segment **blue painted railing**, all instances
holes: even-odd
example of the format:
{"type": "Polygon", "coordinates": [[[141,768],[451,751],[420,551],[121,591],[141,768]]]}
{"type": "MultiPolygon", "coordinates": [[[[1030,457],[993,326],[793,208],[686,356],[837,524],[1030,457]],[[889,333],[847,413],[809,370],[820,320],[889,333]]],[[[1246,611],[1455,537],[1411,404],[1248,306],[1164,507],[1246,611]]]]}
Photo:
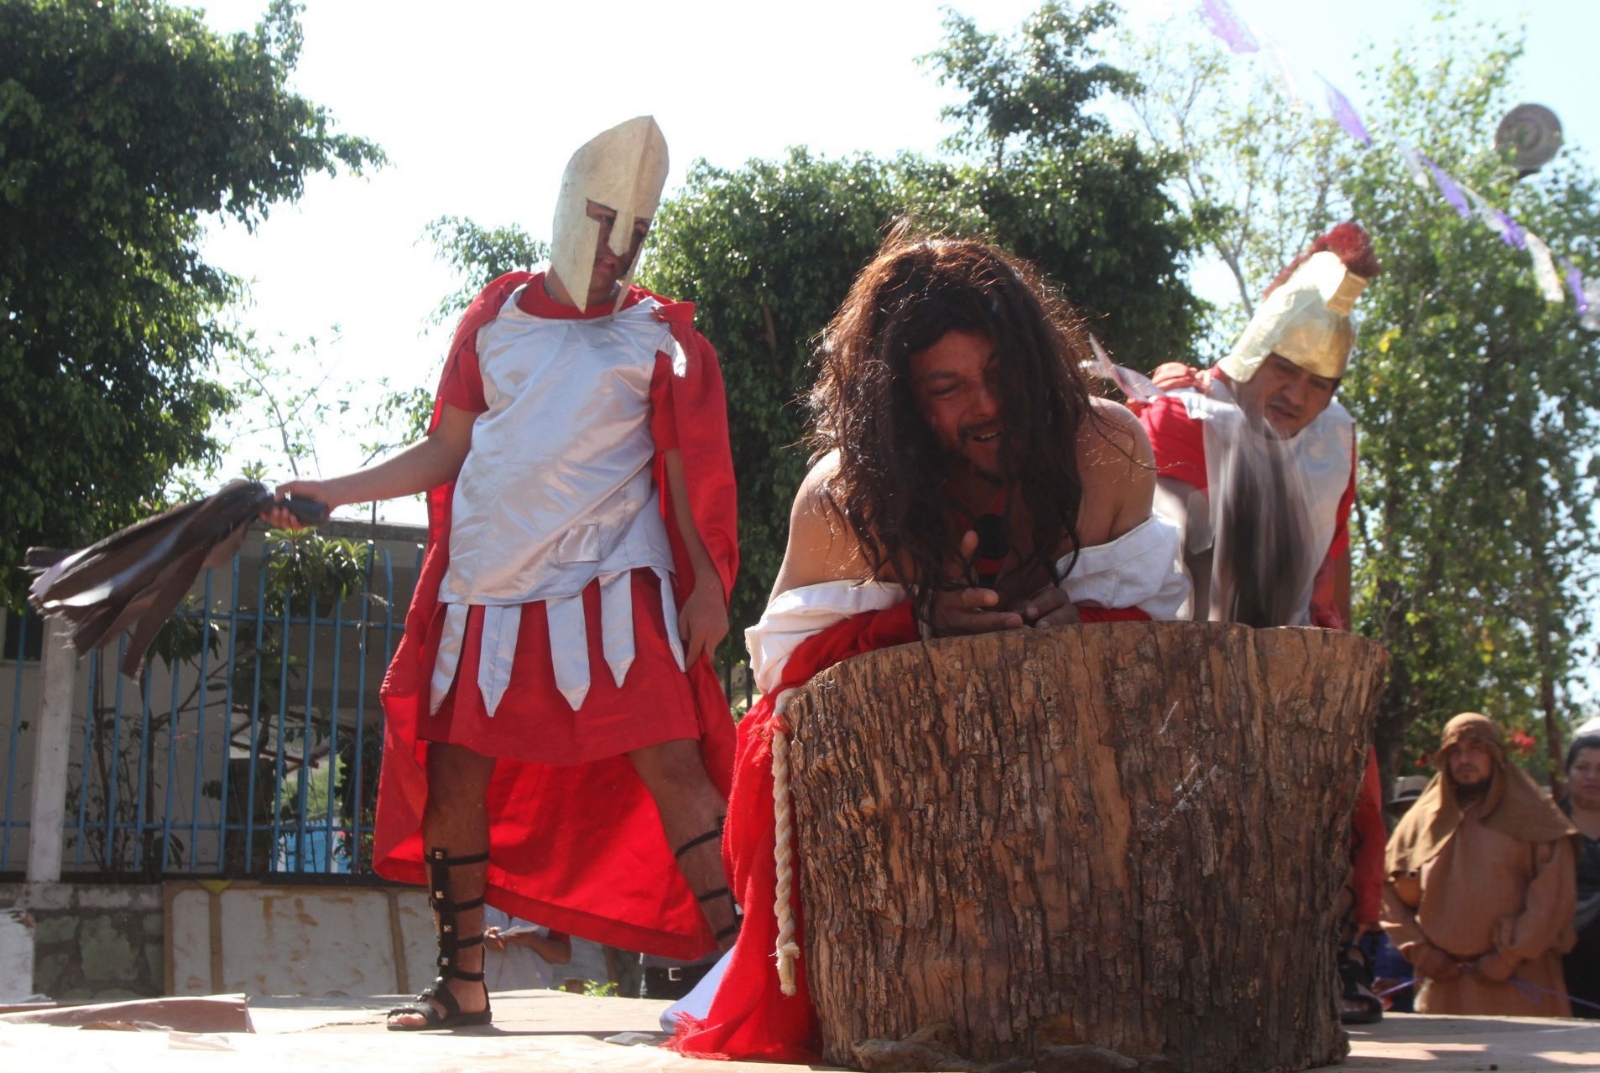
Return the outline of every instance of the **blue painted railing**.
{"type": "MultiPolygon", "coordinates": [[[[118,673],[126,642],[80,661],[68,786],[63,861],[67,872],[208,875],[370,872],[371,813],[383,727],[375,688],[402,630],[409,590],[396,592],[393,556],[368,544],[361,585],[333,607],[320,607],[315,599],[282,598],[282,612],[268,613],[267,568],[235,557],[230,566],[205,573],[201,598],[177,614],[154,647],[138,688],[118,673]],[[254,601],[240,601],[241,578],[254,571],[254,601]]],[[[11,715],[5,736],[4,828],[0,832],[0,872],[23,869],[32,712],[25,710],[24,679],[34,665],[11,657],[11,715]]],[[[5,657],[20,654],[34,620],[20,619],[19,636],[7,638],[5,657]]]]}
{"type": "MultiPolygon", "coordinates": [[[[118,673],[125,642],[79,662],[63,859],[66,872],[160,875],[370,874],[372,810],[383,738],[376,688],[401,636],[410,583],[420,568],[421,550],[398,591],[392,554],[368,544],[360,588],[329,608],[312,599],[284,599],[281,611],[269,612],[267,567],[236,556],[230,567],[206,572],[200,599],[180,612],[148,658],[138,687],[118,673]]],[[[0,732],[6,747],[0,873],[24,869],[32,754],[24,676],[38,666],[18,658],[38,620],[18,619],[1,655],[10,660],[10,721],[0,732]]],[[[722,682],[737,714],[751,704],[751,681],[742,664],[721,667],[722,682]]]]}

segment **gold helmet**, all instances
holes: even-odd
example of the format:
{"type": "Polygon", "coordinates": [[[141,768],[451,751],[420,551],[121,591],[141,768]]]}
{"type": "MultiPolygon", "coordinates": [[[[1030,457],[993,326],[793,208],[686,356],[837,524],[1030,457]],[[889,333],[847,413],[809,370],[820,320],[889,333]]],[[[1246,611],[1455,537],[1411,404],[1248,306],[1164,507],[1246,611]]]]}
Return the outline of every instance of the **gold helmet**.
{"type": "MultiPolygon", "coordinates": [[[[588,206],[591,201],[617,213],[608,246],[619,256],[626,256],[632,248],[635,219],[652,220],[657,210],[668,171],[668,150],[662,132],[652,117],[641,115],[597,135],[574,153],[565,170],[557,202],[553,229],[551,267],[579,309],[584,309],[601,227],[589,214],[588,206]]],[[[637,259],[629,267],[617,300],[620,305],[637,265],[637,259]]]]}
{"type": "Polygon", "coordinates": [[[1352,309],[1363,288],[1381,271],[1368,236],[1358,224],[1346,221],[1316,240],[1308,251],[1291,263],[1273,282],[1232,352],[1218,364],[1222,371],[1235,382],[1249,381],[1269,354],[1275,353],[1314,374],[1336,380],[1343,377],[1355,337],[1352,309]]]}

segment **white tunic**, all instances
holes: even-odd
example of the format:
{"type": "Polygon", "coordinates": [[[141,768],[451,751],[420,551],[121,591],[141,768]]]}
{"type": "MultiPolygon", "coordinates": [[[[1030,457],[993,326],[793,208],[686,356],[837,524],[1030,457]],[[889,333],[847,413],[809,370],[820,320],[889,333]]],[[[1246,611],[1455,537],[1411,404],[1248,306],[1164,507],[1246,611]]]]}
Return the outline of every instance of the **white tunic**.
{"type": "Polygon", "coordinates": [[[518,307],[519,288],[475,338],[487,410],[475,418],[470,447],[453,491],[449,561],[437,598],[448,607],[430,693],[436,711],[456,674],[470,606],[484,607],[482,647],[477,676],[487,713],[492,716],[509,683],[523,604],[545,601],[556,684],[575,710],[582,704],[590,683],[583,590],[591,581],[600,580],[603,647],[608,667],[620,687],[634,656],[630,571],[651,568],[662,578],[663,614],[674,655],[684,664],[669,576],[674,562],[651,471],[656,449],[650,428],[650,388],[659,352],[672,355],[675,376],[686,372],[686,358],[667,325],[654,315],[660,304],[649,297],[611,317],[546,320],[518,307]]]}
{"type": "MultiPolygon", "coordinates": [[[[1139,608],[1156,621],[1172,620],[1189,595],[1188,577],[1177,567],[1178,530],[1169,520],[1153,516],[1115,540],[1081,549],[1075,564],[1069,555],[1057,564],[1058,571],[1073,568],[1061,585],[1071,603],[1106,608],[1139,608]]],[[[901,585],[843,580],[803,586],[776,595],[760,619],[745,635],[757,688],[764,694],[779,686],[788,659],[805,640],[840,621],[862,612],[886,609],[910,597],[910,591],[901,585]]]]}
{"type": "MultiPolygon", "coordinates": [[[[1339,507],[1351,479],[1354,461],[1355,420],[1336,399],[1298,434],[1288,441],[1267,441],[1260,436],[1249,442],[1260,449],[1282,451],[1291,463],[1286,472],[1297,478],[1295,490],[1303,504],[1308,548],[1316,550],[1309,577],[1304,579],[1292,625],[1309,625],[1312,583],[1334,539],[1339,517],[1339,507]]],[[[1245,441],[1246,418],[1225,382],[1213,377],[1209,396],[1191,388],[1169,393],[1182,402],[1189,416],[1202,424],[1208,485],[1212,490],[1222,486],[1224,461],[1229,450],[1245,441]]],[[[1175,509],[1172,502],[1158,495],[1156,509],[1165,514],[1175,509]]],[[[1173,520],[1182,525],[1186,518],[1179,516],[1173,520]]],[[[1190,551],[1198,551],[1191,540],[1190,551]]]]}

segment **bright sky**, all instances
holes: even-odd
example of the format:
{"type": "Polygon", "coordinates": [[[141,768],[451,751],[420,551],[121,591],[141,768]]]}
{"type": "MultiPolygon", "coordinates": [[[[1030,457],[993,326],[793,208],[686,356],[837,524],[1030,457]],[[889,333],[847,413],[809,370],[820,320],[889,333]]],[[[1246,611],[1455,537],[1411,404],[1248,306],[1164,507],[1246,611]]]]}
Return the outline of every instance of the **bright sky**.
{"type": "MultiPolygon", "coordinates": [[[[853,152],[931,151],[947,132],[937,113],[950,98],[914,60],[941,41],[942,10],[933,0],[812,0],[804,5],[717,2],[570,4],[457,0],[448,5],[418,0],[308,0],[302,20],[306,44],[292,84],[331,111],[341,129],[379,142],[392,164],[367,178],[314,179],[299,205],[279,208],[254,235],[235,225],[215,228],[204,252],[210,261],[252,282],[253,304],[242,317],[265,340],[280,338],[286,382],[311,382],[330,374],[330,390],[388,377],[394,385],[431,384],[448,332],[428,327],[425,317],[456,283],[421,234],[428,221],[443,215],[465,216],[487,226],[515,223],[546,239],[561,168],[574,148],[600,130],[635,114],[655,114],[674,155],[669,193],[696,157],[730,167],[802,144],[828,157],[853,152]],[[339,341],[291,356],[287,345],[311,336],[329,340],[336,325],[339,341]]],[[[1520,69],[1521,98],[1546,104],[1562,116],[1568,147],[1600,145],[1600,114],[1592,90],[1592,44],[1600,38],[1600,5],[1589,0],[1462,0],[1467,15],[1511,25],[1523,11],[1530,46],[1520,69]]],[[[1364,44],[1392,45],[1425,28],[1431,6],[1414,0],[1346,0],[1334,5],[1232,0],[1236,12],[1342,88],[1360,108],[1364,99],[1353,57],[1364,44]]],[[[958,5],[989,31],[1013,31],[1040,0],[976,0],[958,5]]],[[[362,429],[332,428],[318,441],[322,473],[329,477],[357,463],[362,429]]],[[[1197,20],[1195,0],[1126,0],[1130,26],[1154,20],[1197,20]]],[[[246,30],[258,20],[266,0],[220,0],[206,6],[217,30],[246,30]]],[[[420,519],[416,505],[393,504],[384,515],[396,520],[420,519]]]]}

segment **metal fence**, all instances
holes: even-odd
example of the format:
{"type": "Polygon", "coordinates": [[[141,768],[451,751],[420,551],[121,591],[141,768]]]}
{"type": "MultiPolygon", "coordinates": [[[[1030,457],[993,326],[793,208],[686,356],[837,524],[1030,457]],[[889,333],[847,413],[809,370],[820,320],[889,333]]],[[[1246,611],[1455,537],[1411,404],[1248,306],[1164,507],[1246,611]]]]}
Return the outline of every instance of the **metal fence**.
{"type": "MultiPolygon", "coordinates": [[[[137,685],[117,673],[123,651],[96,653],[79,662],[76,675],[62,864],[64,873],[239,876],[370,873],[373,818],[383,735],[377,688],[400,636],[422,549],[396,569],[395,555],[368,542],[348,569],[360,579],[336,600],[300,594],[279,584],[284,566],[267,546],[258,557],[236,556],[229,568],[206,572],[201,587],[158,637],[137,685]]],[[[34,721],[39,702],[38,665],[25,657],[37,645],[38,619],[13,617],[2,655],[10,661],[11,718],[3,736],[4,810],[0,839],[0,872],[21,870],[27,859],[34,721]]],[[[719,669],[736,714],[751,703],[752,682],[743,663],[719,669]]]]}
{"type": "MultiPolygon", "coordinates": [[[[235,557],[228,569],[207,571],[199,594],[169,622],[155,642],[138,685],[118,673],[126,642],[80,661],[76,675],[63,870],[96,873],[252,875],[276,872],[368,872],[372,812],[382,740],[376,689],[397,641],[420,551],[398,586],[393,554],[367,544],[357,583],[341,600],[298,595],[274,582],[274,557],[235,557]]],[[[27,661],[13,658],[12,718],[7,741],[4,830],[0,837],[0,871],[19,869],[29,825],[19,814],[28,789],[30,714],[27,661]]],[[[31,623],[23,619],[13,650],[21,650],[31,623]]]]}

